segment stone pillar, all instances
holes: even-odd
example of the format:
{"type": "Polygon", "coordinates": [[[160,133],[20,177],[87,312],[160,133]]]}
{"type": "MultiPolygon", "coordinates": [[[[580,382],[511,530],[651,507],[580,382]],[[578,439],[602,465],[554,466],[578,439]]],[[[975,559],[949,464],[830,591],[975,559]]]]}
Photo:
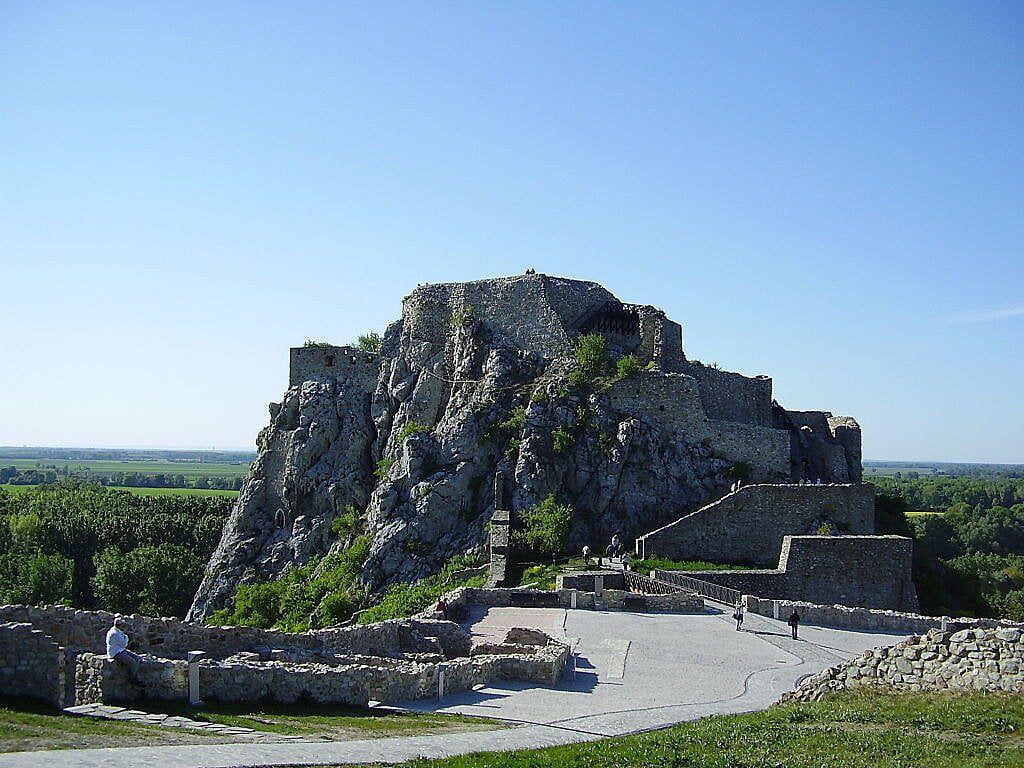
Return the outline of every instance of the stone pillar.
{"type": "Polygon", "coordinates": [[[206,657],[206,653],[202,651],[190,651],[187,653],[188,669],[188,701],[190,706],[196,707],[201,706],[202,702],[200,697],[199,682],[199,660],[206,657]]]}

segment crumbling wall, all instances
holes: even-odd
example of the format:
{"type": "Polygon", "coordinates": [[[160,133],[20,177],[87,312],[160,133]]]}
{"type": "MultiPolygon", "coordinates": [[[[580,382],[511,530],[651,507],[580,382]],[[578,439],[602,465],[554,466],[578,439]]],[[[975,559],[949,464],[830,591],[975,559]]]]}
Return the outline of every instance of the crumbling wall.
{"type": "Polygon", "coordinates": [[[348,346],[309,346],[290,349],[289,387],[296,386],[307,380],[320,377],[328,377],[336,379],[342,384],[367,393],[372,393],[376,386],[380,368],[380,356],[375,353],[364,351],[348,346]]]}
{"type": "Polygon", "coordinates": [[[954,632],[933,630],[922,636],[915,636],[893,646],[869,650],[859,657],[822,671],[808,678],[794,691],[784,695],[779,703],[819,700],[832,692],[852,688],[867,687],[909,691],[1001,691],[1024,694],[1024,625],[995,628],[964,629],[954,632]]]}
{"type": "Polygon", "coordinates": [[[656,555],[678,560],[699,560],[772,566],[779,561],[784,536],[813,534],[826,522],[834,533],[874,534],[874,488],[869,484],[810,485],[746,485],[721,499],[637,539],[636,548],[641,557],[656,555]]]}
{"type": "Polygon", "coordinates": [[[64,661],[64,651],[52,637],[26,623],[8,621],[0,625],[0,696],[27,697],[41,700],[56,707],[62,706],[65,676],[64,661]]]}
{"type": "Polygon", "coordinates": [[[701,400],[709,418],[724,421],[731,421],[766,426],[772,426],[772,379],[766,376],[748,377],[735,372],[726,371],[695,361],[687,361],[680,366],[681,371],[695,378],[699,385],[701,400]]]}

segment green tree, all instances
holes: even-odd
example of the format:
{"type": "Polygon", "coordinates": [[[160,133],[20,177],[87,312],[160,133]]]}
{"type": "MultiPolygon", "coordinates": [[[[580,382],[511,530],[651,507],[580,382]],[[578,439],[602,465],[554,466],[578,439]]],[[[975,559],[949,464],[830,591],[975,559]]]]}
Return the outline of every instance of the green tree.
{"type": "Polygon", "coordinates": [[[642,368],[636,358],[632,353],[619,359],[616,364],[616,370],[618,378],[628,378],[633,376],[640,372],[642,368]]]}
{"type": "Polygon", "coordinates": [[[520,514],[524,525],[522,536],[528,546],[535,551],[554,555],[565,550],[572,520],[573,510],[571,506],[558,503],[554,495],[549,495],[540,503],[520,514]]]}
{"type": "Polygon", "coordinates": [[[140,613],[153,616],[183,616],[189,607],[192,595],[198,585],[205,564],[189,549],[179,545],[160,544],[155,546],[143,546],[125,553],[116,547],[108,548],[95,555],[96,574],[91,580],[95,596],[101,607],[107,610],[123,613],[140,613]]]}
{"type": "Polygon", "coordinates": [[[605,338],[597,333],[580,336],[576,341],[576,358],[583,376],[590,379],[607,373],[608,363],[607,359],[608,353],[607,342],[605,338]]]}
{"type": "Polygon", "coordinates": [[[353,346],[362,351],[379,353],[383,344],[383,339],[381,335],[375,331],[369,331],[365,334],[358,335],[356,344],[353,346]]]}

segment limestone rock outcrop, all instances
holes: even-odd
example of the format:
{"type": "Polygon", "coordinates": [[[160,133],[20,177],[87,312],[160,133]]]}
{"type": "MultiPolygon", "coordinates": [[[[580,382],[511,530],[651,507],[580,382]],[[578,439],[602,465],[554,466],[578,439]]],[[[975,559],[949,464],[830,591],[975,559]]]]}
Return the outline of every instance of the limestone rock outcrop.
{"type": "Polygon", "coordinates": [[[487,529],[496,501],[516,514],[552,494],[575,510],[569,544],[600,546],[616,532],[625,540],[658,527],[720,495],[739,476],[762,482],[820,478],[827,482],[860,481],[860,433],[855,421],[826,413],[788,412],[773,402],[769,377],[747,377],[685,359],[680,326],[653,307],[623,304],[598,284],[532,274],[510,278],[421,286],[403,301],[402,318],[387,328],[379,354],[343,347],[305,347],[292,350],[289,388],[258,439],[258,456],[196,596],[188,618],[199,621],[228,604],[238,584],[277,578],[289,566],[350,545],[352,532],[331,529],[340,516],[357,514],[372,544],[361,578],[372,589],[429,575],[456,554],[487,552],[487,529]],[[574,341],[587,333],[605,338],[611,361],[631,353],[643,369],[624,379],[608,374],[583,380],[576,368],[574,341]]]}

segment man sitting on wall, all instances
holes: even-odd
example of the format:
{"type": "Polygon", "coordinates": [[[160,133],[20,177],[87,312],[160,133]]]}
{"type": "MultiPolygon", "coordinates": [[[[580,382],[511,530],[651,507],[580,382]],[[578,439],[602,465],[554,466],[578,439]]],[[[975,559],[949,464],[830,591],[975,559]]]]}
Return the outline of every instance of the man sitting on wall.
{"type": "Polygon", "coordinates": [[[136,679],[141,661],[140,657],[127,649],[129,638],[125,631],[126,623],[122,616],[115,616],[113,625],[106,634],[107,657],[126,667],[132,680],[136,679]]]}

